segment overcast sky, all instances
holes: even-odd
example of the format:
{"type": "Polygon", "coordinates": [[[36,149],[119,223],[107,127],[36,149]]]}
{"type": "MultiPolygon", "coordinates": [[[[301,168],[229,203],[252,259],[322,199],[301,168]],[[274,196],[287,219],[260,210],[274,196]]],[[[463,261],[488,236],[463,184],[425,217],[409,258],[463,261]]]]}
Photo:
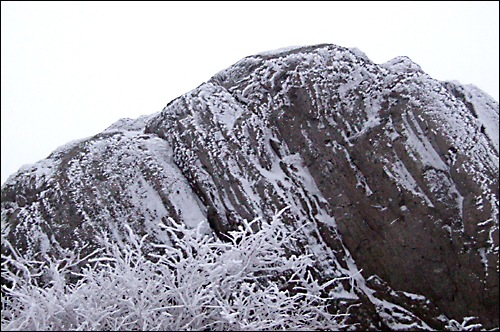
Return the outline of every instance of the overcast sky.
{"type": "Polygon", "coordinates": [[[465,84],[474,84],[499,101],[499,2],[248,2],[15,2],[1,1],[1,184],[24,164],[33,163],[48,156],[55,148],[73,140],[97,134],[122,117],[134,118],[159,111],[171,100],[203,83],[216,73],[246,56],[287,46],[331,43],[346,47],[357,47],[376,63],[382,63],[402,54],[408,56],[432,77],[441,80],[457,80],[465,84]]]}

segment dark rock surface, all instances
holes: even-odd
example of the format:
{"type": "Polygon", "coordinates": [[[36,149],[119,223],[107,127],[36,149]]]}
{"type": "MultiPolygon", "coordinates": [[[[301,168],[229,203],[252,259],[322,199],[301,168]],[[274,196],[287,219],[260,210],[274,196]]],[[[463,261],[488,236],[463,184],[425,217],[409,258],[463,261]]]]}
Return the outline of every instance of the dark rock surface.
{"type": "Polygon", "coordinates": [[[283,215],[287,224],[294,228],[304,226],[294,246],[297,252],[315,254],[317,273],[324,278],[354,275],[353,280],[334,290],[340,296],[334,307],[351,313],[350,321],[357,330],[376,329],[412,330],[451,329],[455,320],[461,322],[472,316],[487,329],[498,327],[498,226],[499,208],[498,169],[499,161],[498,134],[499,104],[476,87],[434,80],[407,57],[398,57],[384,64],[375,64],[357,50],[331,45],[318,45],[269,52],[247,57],[167,105],[161,112],[133,120],[124,118],[96,136],[60,147],[46,159],[21,169],[2,186],[2,233],[22,252],[35,256],[41,253],[57,254],[60,248],[90,249],[96,245],[95,234],[105,229],[119,238],[125,223],[158,239],[166,238],[157,224],[169,216],[193,227],[204,218],[219,237],[245,219],[270,216],[286,206],[291,206],[283,215]]]}

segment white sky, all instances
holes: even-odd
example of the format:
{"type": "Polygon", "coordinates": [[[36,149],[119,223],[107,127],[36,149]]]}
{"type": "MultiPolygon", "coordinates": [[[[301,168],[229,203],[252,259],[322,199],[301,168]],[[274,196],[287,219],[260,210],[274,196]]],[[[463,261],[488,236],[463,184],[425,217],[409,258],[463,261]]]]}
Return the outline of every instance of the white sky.
{"type": "Polygon", "coordinates": [[[499,2],[210,2],[15,2],[1,1],[1,184],[24,164],[33,163],[48,156],[55,148],[70,141],[96,134],[123,116],[133,118],[159,111],[171,100],[204,82],[217,72],[249,55],[288,46],[330,43],[346,47],[357,47],[376,63],[383,63],[396,56],[405,55],[420,65],[425,72],[438,80],[457,80],[465,84],[473,83],[499,101],[499,2]]]}

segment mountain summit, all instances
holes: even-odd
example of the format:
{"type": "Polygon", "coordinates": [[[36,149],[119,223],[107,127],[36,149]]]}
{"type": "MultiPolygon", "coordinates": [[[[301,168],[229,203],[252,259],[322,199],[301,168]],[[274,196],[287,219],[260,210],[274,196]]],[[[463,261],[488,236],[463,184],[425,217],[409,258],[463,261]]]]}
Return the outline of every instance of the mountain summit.
{"type": "Polygon", "coordinates": [[[326,44],[287,48],[246,57],[189,92],[171,101],[161,112],[132,119],[122,119],[95,136],[59,147],[48,158],[24,167],[8,179],[1,191],[2,253],[7,255],[13,248],[25,256],[61,255],[67,248],[89,253],[100,246],[95,235],[105,231],[120,240],[127,228],[161,241],[169,237],[158,224],[170,218],[193,229],[203,220],[209,221],[203,231],[222,238],[247,220],[270,217],[288,206],[281,217],[296,232],[295,252],[315,257],[314,272],[321,278],[352,276],[351,282],[342,283],[334,309],[350,313],[347,321],[354,329],[437,330],[458,328],[451,323],[472,321],[486,329],[498,328],[499,236],[499,104],[475,86],[434,80],[407,57],[397,57],[383,64],[375,64],[359,50],[326,44]],[[4,245],[5,238],[13,247],[4,245]]]}

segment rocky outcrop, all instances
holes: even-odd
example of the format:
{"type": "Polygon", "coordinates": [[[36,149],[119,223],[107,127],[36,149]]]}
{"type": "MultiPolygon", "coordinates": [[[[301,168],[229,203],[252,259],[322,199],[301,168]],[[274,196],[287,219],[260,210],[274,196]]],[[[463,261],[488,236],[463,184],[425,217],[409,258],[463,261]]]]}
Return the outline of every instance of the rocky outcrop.
{"type": "Polygon", "coordinates": [[[105,229],[119,238],[125,224],[158,239],[167,239],[157,224],[168,216],[194,227],[203,218],[220,238],[247,218],[269,217],[282,208],[291,206],[283,215],[290,228],[302,227],[293,250],[299,253],[312,253],[316,259],[316,272],[324,278],[354,275],[351,283],[347,282],[335,291],[339,298],[333,307],[351,313],[350,322],[356,329],[451,329],[453,320],[462,322],[472,316],[487,329],[498,327],[498,166],[498,103],[475,87],[433,80],[408,58],[400,57],[380,65],[373,63],[359,51],[332,45],[317,45],[263,53],[245,58],[188,93],[170,102],[161,112],[133,120],[121,120],[102,133],[61,147],[44,160],[21,169],[2,186],[2,232],[19,250],[28,254],[53,253],[66,247],[88,250],[98,245],[94,235],[105,229]]]}

